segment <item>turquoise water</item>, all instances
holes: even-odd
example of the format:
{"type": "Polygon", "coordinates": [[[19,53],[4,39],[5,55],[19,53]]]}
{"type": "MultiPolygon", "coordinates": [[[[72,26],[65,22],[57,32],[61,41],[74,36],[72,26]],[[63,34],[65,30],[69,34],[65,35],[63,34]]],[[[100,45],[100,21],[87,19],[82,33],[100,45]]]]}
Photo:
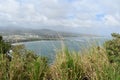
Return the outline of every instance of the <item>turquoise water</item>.
{"type": "Polygon", "coordinates": [[[100,37],[70,37],[72,38],[67,38],[63,41],[59,41],[58,39],[58,41],[54,40],[46,41],[42,41],[28,42],[23,43],[27,49],[31,50],[38,54],[39,55],[47,57],[51,60],[53,60],[55,55],[57,54],[57,51],[61,50],[62,47],[65,46],[70,50],[68,51],[73,51],[78,52],[85,48],[89,48],[89,46],[94,45],[92,44],[101,46],[105,41],[109,39],[110,38],[100,37]]]}

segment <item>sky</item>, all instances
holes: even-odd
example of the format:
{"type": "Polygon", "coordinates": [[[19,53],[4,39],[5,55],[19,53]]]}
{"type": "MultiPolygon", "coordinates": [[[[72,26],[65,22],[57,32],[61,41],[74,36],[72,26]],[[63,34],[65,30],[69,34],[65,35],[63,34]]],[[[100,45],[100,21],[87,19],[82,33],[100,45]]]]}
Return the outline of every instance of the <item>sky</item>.
{"type": "Polygon", "coordinates": [[[0,27],[6,27],[6,26],[10,27],[14,26],[15,27],[20,27],[38,29],[50,29],[64,31],[68,31],[81,33],[94,34],[109,35],[113,32],[115,32],[120,33],[120,0],[0,0],[0,27]]]}

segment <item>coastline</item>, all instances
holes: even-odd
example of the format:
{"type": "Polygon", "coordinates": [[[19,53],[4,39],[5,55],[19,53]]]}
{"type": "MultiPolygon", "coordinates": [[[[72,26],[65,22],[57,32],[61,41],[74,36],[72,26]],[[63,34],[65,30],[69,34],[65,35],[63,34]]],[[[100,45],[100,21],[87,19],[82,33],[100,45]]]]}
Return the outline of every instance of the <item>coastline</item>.
{"type": "Polygon", "coordinates": [[[66,40],[63,38],[59,39],[61,38],[55,38],[57,39],[53,38],[55,39],[52,38],[50,39],[32,39],[22,40],[10,41],[8,41],[12,44],[21,43],[25,42],[29,42],[40,41],[52,41],[50,40],[54,41],[52,40],[56,41],[61,40],[66,40]]]}

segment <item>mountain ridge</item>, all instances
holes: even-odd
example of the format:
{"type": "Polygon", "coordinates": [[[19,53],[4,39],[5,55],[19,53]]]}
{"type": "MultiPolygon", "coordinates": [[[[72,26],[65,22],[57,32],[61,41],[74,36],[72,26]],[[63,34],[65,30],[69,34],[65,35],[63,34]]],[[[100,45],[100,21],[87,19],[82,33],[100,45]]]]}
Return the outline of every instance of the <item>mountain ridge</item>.
{"type": "Polygon", "coordinates": [[[3,33],[11,35],[12,34],[21,35],[25,33],[30,33],[36,35],[43,36],[47,36],[51,37],[52,36],[56,37],[60,36],[65,37],[71,37],[84,36],[91,36],[89,37],[94,36],[99,36],[97,35],[89,34],[77,33],[69,32],[61,31],[57,31],[49,29],[44,29],[46,28],[40,29],[31,29],[27,28],[13,27],[8,27],[10,28],[6,27],[0,27],[0,32],[4,32],[3,33]]]}

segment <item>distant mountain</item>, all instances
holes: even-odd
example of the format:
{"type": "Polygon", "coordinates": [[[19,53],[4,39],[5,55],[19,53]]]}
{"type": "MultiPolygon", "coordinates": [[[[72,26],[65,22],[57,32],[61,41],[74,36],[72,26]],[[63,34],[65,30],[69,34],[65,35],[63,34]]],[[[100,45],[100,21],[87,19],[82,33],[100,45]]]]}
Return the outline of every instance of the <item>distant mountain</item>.
{"type": "Polygon", "coordinates": [[[56,37],[54,38],[59,37],[71,37],[84,36],[95,36],[97,35],[85,34],[81,34],[69,32],[56,31],[48,29],[32,29],[17,27],[0,27],[0,32],[4,32],[5,35],[12,35],[10,34],[22,35],[26,33],[32,34],[35,35],[39,35],[41,37],[49,37],[47,38],[54,37],[52,38],[56,37]]]}

